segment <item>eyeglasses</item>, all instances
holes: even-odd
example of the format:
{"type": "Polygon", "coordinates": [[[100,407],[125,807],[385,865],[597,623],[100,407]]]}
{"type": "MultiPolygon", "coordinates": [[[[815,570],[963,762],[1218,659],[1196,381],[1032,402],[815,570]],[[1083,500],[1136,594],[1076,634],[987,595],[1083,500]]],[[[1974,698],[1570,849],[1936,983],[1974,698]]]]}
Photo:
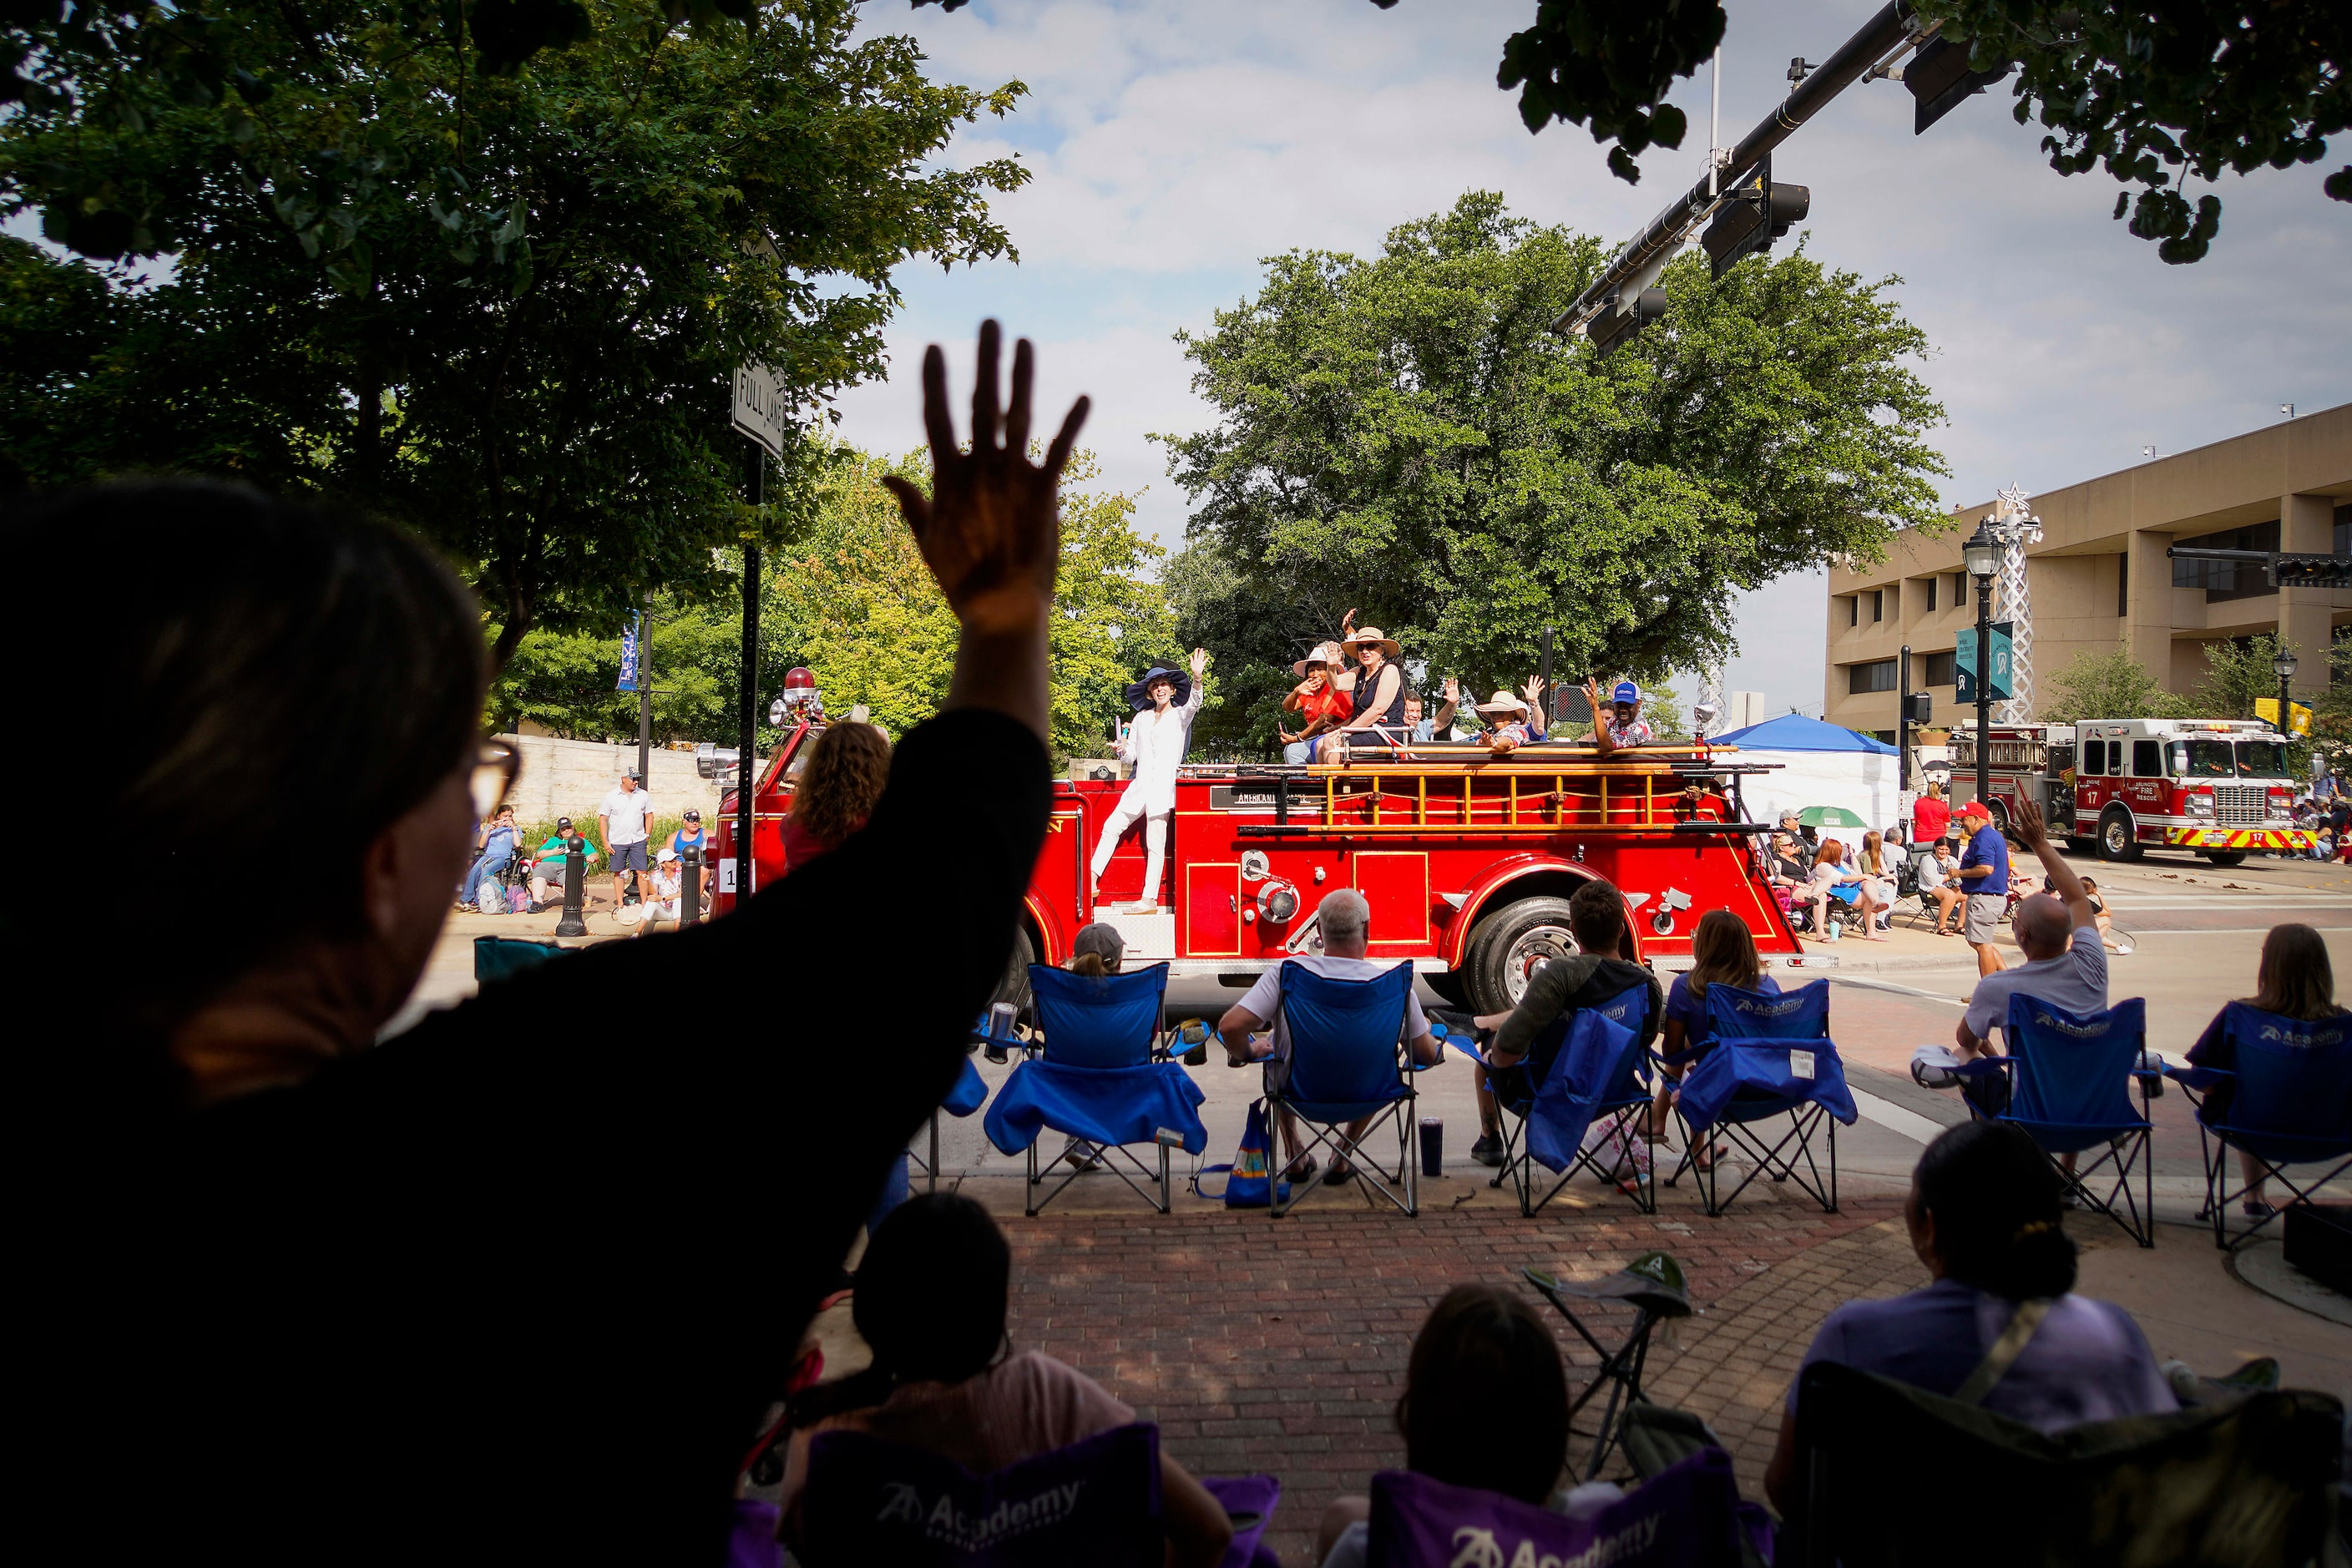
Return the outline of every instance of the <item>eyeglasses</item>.
{"type": "Polygon", "coordinates": [[[481,742],[469,775],[469,795],[478,817],[488,818],[509,793],[520,773],[520,754],[511,743],[491,738],[481,742]]]}

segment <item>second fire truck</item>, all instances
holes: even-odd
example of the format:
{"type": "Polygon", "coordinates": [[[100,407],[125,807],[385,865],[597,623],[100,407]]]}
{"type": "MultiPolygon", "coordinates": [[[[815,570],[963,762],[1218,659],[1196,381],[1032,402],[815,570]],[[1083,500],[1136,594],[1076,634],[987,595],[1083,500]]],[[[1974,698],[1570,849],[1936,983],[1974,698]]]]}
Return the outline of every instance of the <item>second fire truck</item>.
{"type": "MultiPolygon", "coordinates": [[[[2190,851],[2220,866],[2236,866],[2253,851],[2308,852],[2315,837],[2292,822],[2296,784],[2288,773],[2285,743],[2273,729],[2258,721],[2135,718],[1990,727],[1988,808],[2000,826],[2008,827],[2021,799],[2040,805],[2053,834],[2066,834],[2073,847],[2095,847],[2106,860],[2137,860],[2149,847],[2190,851]]],[[[1972,796],[1977,761],[1974,733],[1957,731],[1953,768],[1957,797],[1972,796]]]]}

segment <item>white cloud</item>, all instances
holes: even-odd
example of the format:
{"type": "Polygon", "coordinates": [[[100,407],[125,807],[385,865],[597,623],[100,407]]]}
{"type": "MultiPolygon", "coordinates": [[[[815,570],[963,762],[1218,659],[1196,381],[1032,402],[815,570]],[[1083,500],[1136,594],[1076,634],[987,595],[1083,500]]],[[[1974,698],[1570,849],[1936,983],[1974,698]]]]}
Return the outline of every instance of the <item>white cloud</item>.
{"type": "MultiPolygon", "coordinates": [[[[1695,131],[1683,151],[1648,153],[1638,190],[1610,177],[1587,132],[1561,125],[1530,137],[1493,76],[1503,37],[1528,22],[1527,0],[1474,0],[1381,11],[1361,0],[1165,5],[1064,0],[982,0],[959,13],[876,7],[867,26],[915,33],[941,77],[985,86],[1018,77],[1034,91],[1009,121],[984,122],[948,154],[957,163],[1018,151],[1036,177],[997,206],[1024,263],[903,275],[908,308],[893,328],[894,379],[843,399],[849,438],[890,450],[917,440],[919,344],[947,343],[965,388],[974,325],[991,312],[1039,342],[1043,402],[1056,410],[1081,389],[1097,400],[1087,437],[1118,489],[1150,489],[1143,521],[1173,544],[1186,510],[1146,432],[1197,429],[1206,417],[1171,335],[1255,290],[1258,258],[1298,246],[1373,252],[1394,224],[1444,208],[1467,188],[1501,189],[1517,213],[1622,239],[1703,169],[1706,72],[1677,92],[1695,131]]],[[[1914,139],[1910,95],[1885,81],[1848,89],[1776,156],[1778,176],[1811,186],[1810,254],[1868,278],[1901,273],[1896,298],[1937,349],[1922,372],[1950,414],[1937,439],[1954,470],[1943,500],[1979,501],[2012,479],[2039,492],[2131,464],[2147,443],[2171,453],[2269,422],[2283,401],[2310,411],[2352,396],[2343,346],[2352,331],[2352,208],[2320,196],[2318,165],[2222,183],[2223,233],[2205,263],[2169,268],[2107,216],[2117,186],[2099,175],[2058,178],[2037,150],[2040,128],[2012,123],[2004,84],[1914,139]]],[[[1733,5],[1723,91],[1727,142],[1764,117],[1783,94],[1788,58],[1822,58],[1875,8],[1868,0],[1733,5]]],[[[1820,705],[1822,605],[1819,574],[1803,574],[1742,597],[1734,687],[1764,690],[1776,707],[1820,705]]]]}

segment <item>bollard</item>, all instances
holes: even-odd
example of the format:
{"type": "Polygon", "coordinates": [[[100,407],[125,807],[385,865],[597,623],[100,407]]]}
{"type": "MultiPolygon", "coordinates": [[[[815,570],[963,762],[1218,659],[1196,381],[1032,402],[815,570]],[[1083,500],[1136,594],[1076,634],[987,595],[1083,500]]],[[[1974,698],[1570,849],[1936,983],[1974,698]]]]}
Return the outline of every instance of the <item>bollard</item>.
{"type": "Polygon", "coordinates": [[[583,839],[576,834],[571,837],[565,860],[563,910],[554,934],[560,937],[579,937],[588,934],[583,913],[585,856],[583,839]]]}
{"type": "Polygon", "coordinates": [[[701,871],[703,860],[703,848],[699,844],[687,845],[682,850],[680,927],[698,922],[700,918],[701,871]]]}

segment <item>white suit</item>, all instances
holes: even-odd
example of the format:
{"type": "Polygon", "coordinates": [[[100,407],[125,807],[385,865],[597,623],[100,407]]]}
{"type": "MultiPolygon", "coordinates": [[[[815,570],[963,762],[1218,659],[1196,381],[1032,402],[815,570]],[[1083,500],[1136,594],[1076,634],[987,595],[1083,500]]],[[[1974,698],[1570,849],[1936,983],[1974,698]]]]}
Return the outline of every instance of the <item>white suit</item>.
{"type": "Polygon", "coordinates": [[[1164,710],[1148,709],[1136,715],[1117,750],[1121,760],[1135,763],[1134,774],[1105,826],[1091,864],[1092,879],[1097,885],[1122,835],[1140,817],[1145,823],[1146,868],[1141,897],[1145,901],[1158,902],[1163,873],[1168,828],[1176,801],[1176,775],[1189,745],[1190,731],[1202,701],[1202,684],[1195,679],[1184,701],[1164,710]]]}

